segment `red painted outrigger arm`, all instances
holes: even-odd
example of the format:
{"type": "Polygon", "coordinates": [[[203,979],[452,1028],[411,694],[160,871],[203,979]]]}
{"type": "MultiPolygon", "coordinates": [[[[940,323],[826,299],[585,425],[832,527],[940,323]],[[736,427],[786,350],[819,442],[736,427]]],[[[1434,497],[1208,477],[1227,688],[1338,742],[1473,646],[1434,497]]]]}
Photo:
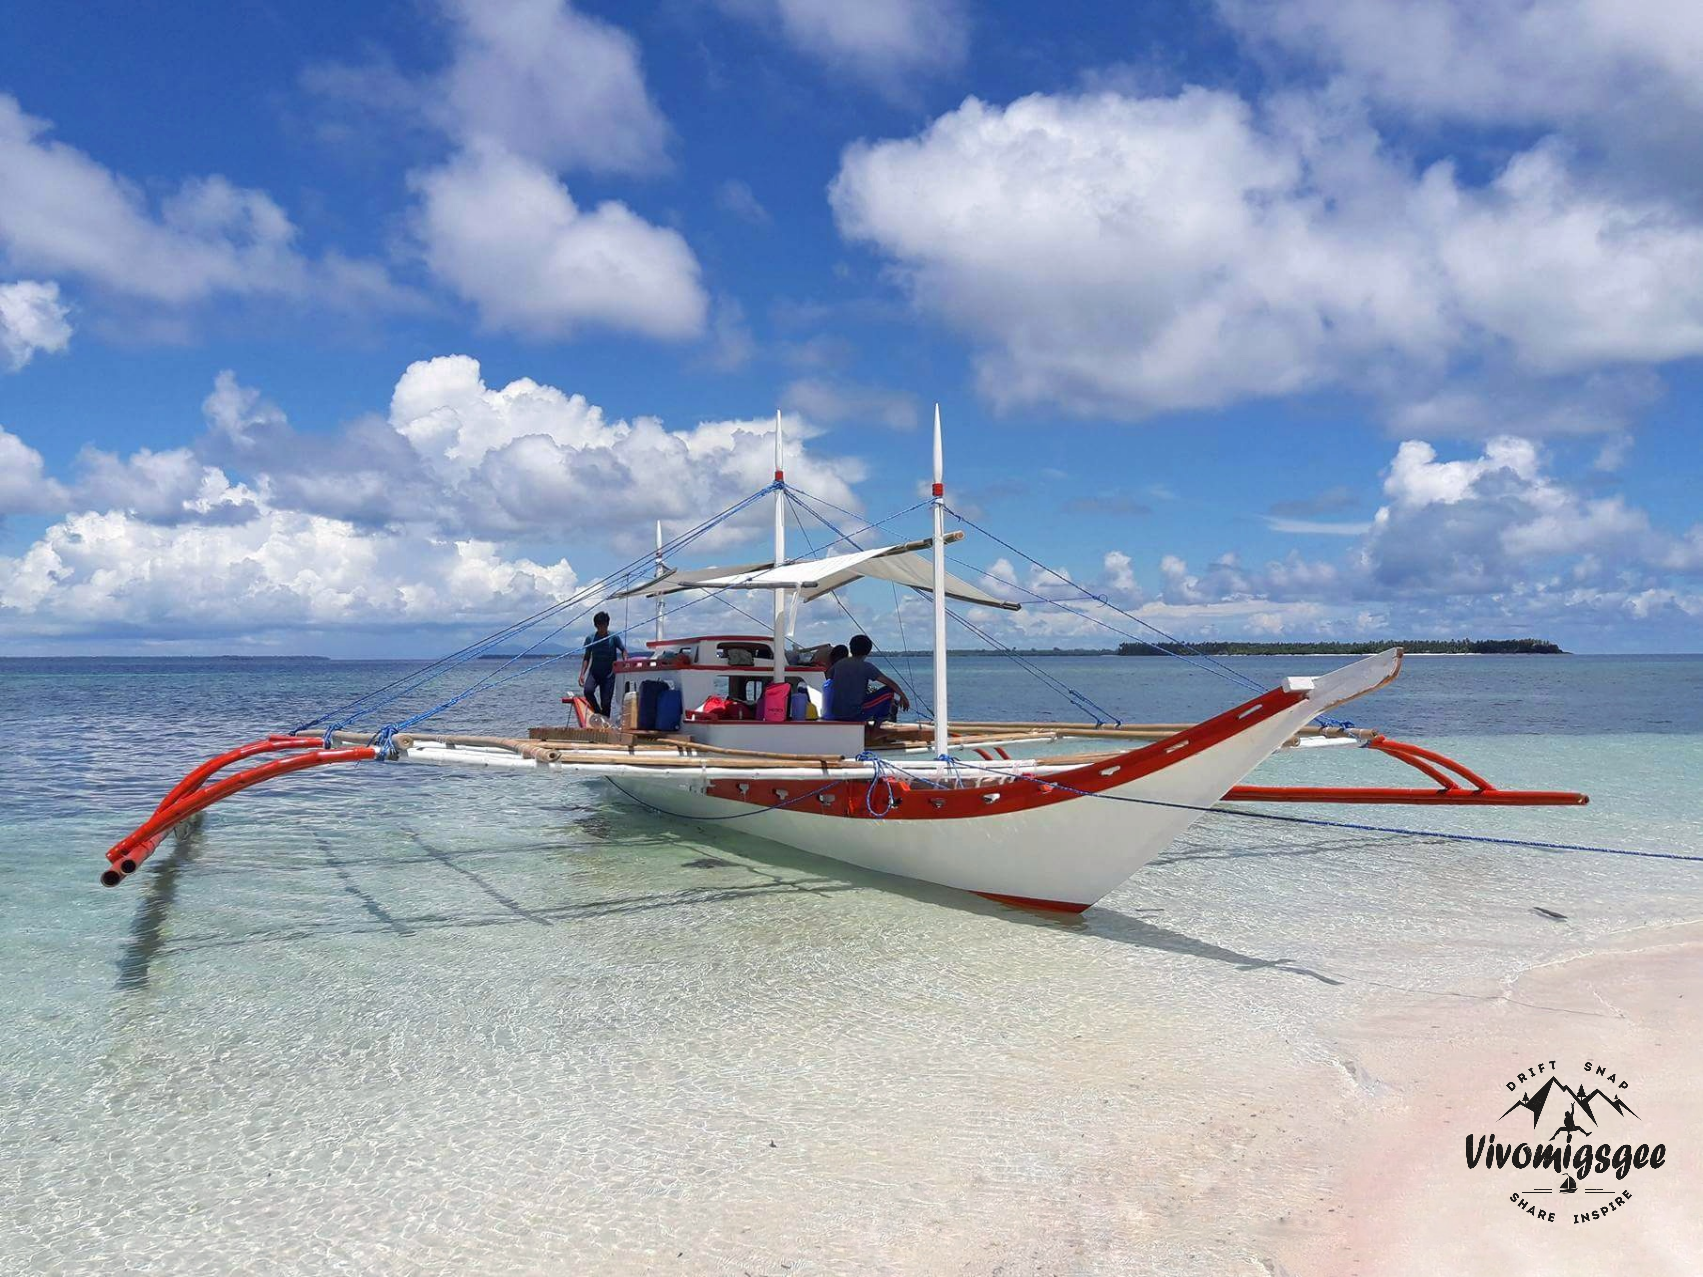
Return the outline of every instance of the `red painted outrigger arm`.
{"type": "Polygon", "coordinates": [[[1288,786],[1238,785],[1224,795],[1226,801],[1379,804],[1521,806],[1584,805],[1590,801],[1585,794],[1569,791],[1503,790],[1492,785],[1481,776],[1439,752],[1375,734],[1364,745],[1410,765],[1438,783],[1439,788],[1288,786]]]}
{"type": "MultiPolygon", "coordinates": [[[[358,746],[328,749],[320,737],[274,735],[222,753],[189,772],[163,799],[151,817],[108,850],[109,867],[100,874],[103,885],[116,886],[148,859],[171,829],[212,804],[252,786],[291,773],[329,764],[373,760],[380,755],[377,746],[358,746]],[[289,753],[295,756],[267,762],[213,782],[212,777],[233,764],[266,753],[289,753]]],[[[1587,795],[1568,791],[1500,790],[1470,769],[1435,751],[1378,735],[1370,737],[1364,745],[1409,764],[1437,783],[1438,789],[1408,788],[1238,785],[1223,795],[1227,801],[1375,804],[1433,804],[1518,806],[1587,804],[1587,795]]]]}
{"type": "Polygon", "coordinates": [[[102,884],[113,887],[134,871],[153,853],[169,830],[212,804],[252,786],[291,773],[328,764],[371,760],[378,757],[378,749],[372,746],[326,749],[320,737],[276,735],[238,747],[212,758],[187,774],[163,799],[151,817],[107,851],[109,867],[101,873],[102,884]],[[209,784],[214,775],[235,763],[265,753],[294,753],[293,757],[263,763],[209,784]]]}

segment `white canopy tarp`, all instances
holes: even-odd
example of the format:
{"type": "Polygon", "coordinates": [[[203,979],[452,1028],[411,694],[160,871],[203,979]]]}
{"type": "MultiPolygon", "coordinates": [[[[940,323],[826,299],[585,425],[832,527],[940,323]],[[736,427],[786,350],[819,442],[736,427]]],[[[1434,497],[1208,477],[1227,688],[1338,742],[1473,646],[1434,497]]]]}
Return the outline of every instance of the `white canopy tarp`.
{"type": "MultiPolygon", "coordinates": [[[[796,561],[780,565],[760,564],[667,573],[613,597],[651,597],[692,589],[717,590],[758,589],[796,590],[807,600],[825,595],[863,578],[885,579],[926,593],[932,591],[932,561],[913,552],[933,544],[927,539],[867,550],[796,561]]],[[[946,594],[955,600],[1007,610],[1018,610],[1020,605],[990,594],[948,573],[946,594]]],[[[962,532],[949,534],[947,541],[961,540],[962,532]]]]}

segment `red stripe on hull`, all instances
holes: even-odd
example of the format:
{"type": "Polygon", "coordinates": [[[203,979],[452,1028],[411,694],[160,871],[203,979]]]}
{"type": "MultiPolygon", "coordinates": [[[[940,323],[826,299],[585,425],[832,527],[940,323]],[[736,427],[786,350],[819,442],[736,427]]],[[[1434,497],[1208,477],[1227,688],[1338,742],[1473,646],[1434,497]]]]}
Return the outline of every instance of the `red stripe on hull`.
{"type": "Polygon", "coordinates": [[[975,894],[996,902],[1019,907],[1069,913],[1081,913],[1091,906],[1087,904],[1073,903],[984,892],[973,892],[975,894]]]}
{"type": "Polygon", "coordinates": [[[704,791],[710,796],[755,806],[783,808],[802,814],[859,819],[958,819],[997,816],[1056,804],[1121,786],[1190,758],[1261,723],[1304,699],[1300,693],[1274,689],[1248,702],[1149,745],[1047,777],[1015,773],[1010,780],[983,786],[961,788],[916,786],[906,780],[891,781],[891,803],[886,781],[846,780],[813,787],[808,781],[713,780],[704,791]]]}

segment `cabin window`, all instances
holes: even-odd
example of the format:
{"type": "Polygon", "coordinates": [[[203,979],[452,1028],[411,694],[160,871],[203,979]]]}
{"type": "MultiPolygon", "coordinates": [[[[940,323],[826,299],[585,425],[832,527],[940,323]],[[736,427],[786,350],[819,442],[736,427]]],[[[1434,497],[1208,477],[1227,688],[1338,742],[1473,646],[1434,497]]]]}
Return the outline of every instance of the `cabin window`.
{"type": "Polygon", "coordinates": [[[716,644],[716,655],[718,663],[735,666],[754,666],[772,661],[772,645],[763,643],[751,642],[728,642],[716,644]]]}
{"type": "Polygon", "coordinates": [[[721,675],[714,680],[715,694],[731,701],[738,701],[755,706],[760,704],[762,693],[769,681],[766,677],[741,675],[721,675]]]}

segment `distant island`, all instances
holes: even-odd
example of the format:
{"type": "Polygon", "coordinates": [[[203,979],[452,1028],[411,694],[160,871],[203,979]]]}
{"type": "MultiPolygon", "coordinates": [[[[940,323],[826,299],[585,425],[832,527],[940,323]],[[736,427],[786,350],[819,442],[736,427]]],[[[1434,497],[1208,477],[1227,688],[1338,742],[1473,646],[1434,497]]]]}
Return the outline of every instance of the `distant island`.
{"type": "MultiPolygon", "coordinates": [[[[1201,654],[1211,656],[1339,656],[1371,654],[1400,646],[1408,655],[1564,655],[1566,651],[1553,642],[1533,638],[1480,640],[1464,639],[1279,642],[1240,640],[1150,644],[1127,642],[1113,648],[1006,648],[1007,653],[1025,657],[1060,656],[1140,656],[1201,654]]],[[[579,655],[578,651],[543,650],[523,653],[492,652],[479,655],[480,660],[550,660],[566,655],[579,655]]],[[[928,649],[880,650],[878,654],[890,658],[926,658],[932,655],[928,649]]],[[[948,655],[970,657],[990,654],[988,648],[951,648],[948,655]]]]}
{"type": "Polygon", "coordinates": [[[1288,655],[1355,655],[1375,653],[1399,646],[1408,654],[1429,655],[1544,655],[1567,654],[1554,642],[1532,638],[1477,640],[1464,638],[1444,640],[1381,640],[1362,642],[1284,642],[1216,641],[1150,645],[1142,643],[1123,643],[1117,650],[1119,655],[1131,656],[1172,655],[1195,653],[1214,656],[1288,655]]]}

